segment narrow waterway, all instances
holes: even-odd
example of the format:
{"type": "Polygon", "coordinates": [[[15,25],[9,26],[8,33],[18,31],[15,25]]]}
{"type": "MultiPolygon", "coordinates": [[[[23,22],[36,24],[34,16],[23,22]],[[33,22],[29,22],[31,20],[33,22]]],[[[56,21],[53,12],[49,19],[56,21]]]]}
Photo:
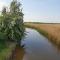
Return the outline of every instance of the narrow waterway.
{"type": "Polygon", "coordinates": [[[57,48],[57,47],[52,44],[48,39],[35,30],[33,29],[26,28],[26,34],[24,38],[22,39],[21,44],[22,46],[23,44],[24,48],[20,47],[17,46],[13,54],[12,53],[12,58],[11,56],[10,60],[60,60],[60,50],[58,49],[57,48]]]}
{"type": "Polygon", "coordinates": [[[49,40],[40,34],[40,33],[33,29],[26,28],[26,35],[22,41],[22,45],[24,45],[24,49],[25,53],[22,60],[60,60],[60,53],[58,49],[50,42],[49,41],[49,40]]]}

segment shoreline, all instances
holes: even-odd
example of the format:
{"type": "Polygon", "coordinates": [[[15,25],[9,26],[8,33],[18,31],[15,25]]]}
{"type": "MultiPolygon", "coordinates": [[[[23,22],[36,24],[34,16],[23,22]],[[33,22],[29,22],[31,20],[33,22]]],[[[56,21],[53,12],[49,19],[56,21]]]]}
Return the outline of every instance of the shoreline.
{"type": "MultiPolygon", "coordinates": [[[[58,39],[59,38],[52,35],[52,34],[47,31],[47,29],[45,30],[42,27],[37,27],[42,24],[37,25],[36,23],[25,23],[25,27],[32,28],[32,29],[35,29],[44,36],[49,39],[49,41],[51,41],[55,45],[57,46],[60,47],[60,40],[58,39]]],[[[42,25],[43,25],[43,24],[42,25]]],[[[47,24],[48,25],[48,24],[47,24]]],[[[48,27],[49,27],[49,26],[48,27]]],[[[45,28],[45,27],[44,28],[45,28]]]]}
{"type": "Polygon", "coordinates": [[[21,47],[16,45],[16,46],[13,52],[12,53],[11,58],[10,56],[9,60],[23,60],[23,58],[25,51],[24,53],[24,48],[21,47]]]}

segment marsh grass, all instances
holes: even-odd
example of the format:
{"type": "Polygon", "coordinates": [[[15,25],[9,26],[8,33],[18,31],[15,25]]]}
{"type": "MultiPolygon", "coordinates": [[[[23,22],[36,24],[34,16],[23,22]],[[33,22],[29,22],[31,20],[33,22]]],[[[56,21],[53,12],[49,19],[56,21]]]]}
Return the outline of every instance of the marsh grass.
{"type": "Polygon", "coordinates": [[[36,29],[37,31],[43,35],[48,38],[48,40],[54,44],[55,45],[59,47],[60,47],[60,36],[59,38],[60,32],[60,24],[44,24],[32,23],[25,23],[25,27],[36,29]]]}
{"type": "Polygon", "coordinates": [[[5,50],[6,46],[5,42],[0,40],[0,53],[4,48],[5,50]]]}

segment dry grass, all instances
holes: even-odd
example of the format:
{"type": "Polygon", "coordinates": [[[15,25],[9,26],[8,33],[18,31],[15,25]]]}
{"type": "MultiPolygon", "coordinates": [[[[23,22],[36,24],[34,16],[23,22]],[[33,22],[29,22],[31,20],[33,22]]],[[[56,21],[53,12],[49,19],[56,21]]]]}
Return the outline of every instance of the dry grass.
{"type": "Polygon", "coordinates": [[[46,38],[47,36],[49,40],[60,46],[60,24],[44,24],[32,23],[25,23],[26,26],[34,28],[38,30],[43,33],[44,36],[45,34],[46,38]],[[47,33],[48,34],[46,34],[46,33],[47,33]]]}

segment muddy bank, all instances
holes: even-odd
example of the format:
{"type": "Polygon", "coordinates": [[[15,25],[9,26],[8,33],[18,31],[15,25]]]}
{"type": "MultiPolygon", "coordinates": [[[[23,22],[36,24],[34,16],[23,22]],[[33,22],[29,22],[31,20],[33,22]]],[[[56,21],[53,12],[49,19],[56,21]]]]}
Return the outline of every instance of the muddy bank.
{"type": "Polygon", "coordinates": [[[16,46],[16,47],[11,56],[9,60],[23,60],[24,53],[24,49],[22,47],[16,46]]]}

